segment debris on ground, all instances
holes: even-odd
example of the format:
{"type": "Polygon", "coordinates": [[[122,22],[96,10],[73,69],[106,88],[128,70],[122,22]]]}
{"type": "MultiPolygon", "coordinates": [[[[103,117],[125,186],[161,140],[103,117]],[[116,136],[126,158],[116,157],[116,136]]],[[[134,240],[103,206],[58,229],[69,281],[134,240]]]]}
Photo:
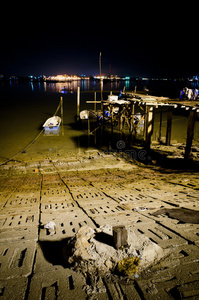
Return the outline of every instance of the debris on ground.
{"type": "Polygon", "coordinates": [[[80,228],[75,236],[70,239],[64,246],[64,256],[68,263],[73,265],[75,270],[79,270],[84,273],[91,272],[95,272],[97,269],[100,273],[113,272],[117,271],[117,265],[121,266],[125,262],[126,275],[133,273],[132,268],[136,269],[134,273],[138,273],[138,269],[139,265],[141,270],[158,260],[165,255],[165,251],[161,247],[154,243],[148,238],[140,234],[135,233],[131,227],[127,228],[128,235],[128,245],[119,249],[115,248],[113,237],[113,227],[107,224],[95,230],[86,225],[80,228]],[[129,263],[129,272],[128,270],[127,263],[129,263]],[[128,258],[130,260],[123,260],[128,258]]]}
{"type": "Polygon", "coordinates": [[[144,211],[148,208],[144,207],[137,207],[133,209],[135,210],[133,211],[139,211],[137,212],[141,211],[144,211]]]}
{"type": "Polygon", "coordinates": [[[125,276],[131,276],[137,273],[138,273],[139,269],[140,262],[140,258],[138,257],[127,257],[118,262],[117,269],[118,273],[125,276]]]}
{"type": "Polygon", "coordinates": [[[44,229],[48,230],[47,231],[47,235],[52,235],[56,233],[56,226],[55,222],[51,221],[48,222],[48,223],[44,225],[44,229]]]}
{"type": "Polygon", "coordinates": [[[155,216],[156,216],[160,215],[165,214],[170,218],[176,219],[180,221],[179,222],[195,224],[199,224],[199,211],[195,210],[188,209],[182,208],[174,208],[172,209],[166,208],[162,209],[161,209],[151,214],[155,216]]]}

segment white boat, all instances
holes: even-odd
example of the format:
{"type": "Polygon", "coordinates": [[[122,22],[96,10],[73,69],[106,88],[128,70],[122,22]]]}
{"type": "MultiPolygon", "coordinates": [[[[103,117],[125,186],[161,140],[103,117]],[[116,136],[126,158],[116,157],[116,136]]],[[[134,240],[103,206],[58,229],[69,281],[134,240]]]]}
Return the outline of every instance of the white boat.
{"type": "Polygon", "coordinates": [[[91,121],[97,121],[98,117],[97,114],[96,114],[93,112],[89,110],[84,110],[80,112],[80,119],[83,120],[87,120],[89,119],[91,121]]]}
{"type": "Polygon", "coordinates": [[[43,125],[45,133],[46,132],[51,132],[56,133],[60,130],[61,118],[58,116],[54,116],[50,118],[46,120],[46,121],[43,125]]]}

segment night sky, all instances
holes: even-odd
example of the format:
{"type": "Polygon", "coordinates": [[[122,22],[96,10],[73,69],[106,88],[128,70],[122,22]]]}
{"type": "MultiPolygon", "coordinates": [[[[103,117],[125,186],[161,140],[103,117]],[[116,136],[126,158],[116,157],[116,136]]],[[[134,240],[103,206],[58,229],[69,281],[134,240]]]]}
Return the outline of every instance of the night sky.
{"type": "Polygon", "coordinates": [[[109,2],[75,2],[68,4],[62,2],[56,3],[48,2],[42,3],[31,2],[26,6],[15,3],[15,7],[10,4],[5,9],[1,24],[0,69],[0,74],[21,76],[34,75],[80,74],[92,75],[99,74],[99,53],[102,52],[102,73],[109,74],[109,70],[113,74],[123,76],[178,77],[190,77],[199,73],[198,34],[197,7],[187,5],[176,7],[175,2],[157,2],[144,4],[144,0],[139,5],[132,2],[125,3],[109,2]]]}

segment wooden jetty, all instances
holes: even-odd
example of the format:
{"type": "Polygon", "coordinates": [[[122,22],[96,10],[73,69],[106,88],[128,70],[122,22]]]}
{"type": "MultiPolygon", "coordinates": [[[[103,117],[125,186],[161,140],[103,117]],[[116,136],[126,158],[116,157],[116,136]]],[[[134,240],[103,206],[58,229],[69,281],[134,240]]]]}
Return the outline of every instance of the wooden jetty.
{"type": "MultiPolygon", "coordinates": [[[[166,145],[170,147],[171,141],[172,124],[173,110],[178,109],[185,110],[189,112],[185,153],[184,156],[187,160],[190,156],[194,130],[195,122],[199,108],[197,101],[181,101],[177,99],[170,99],[166,97],[161,97],[145,95],[137,93],[122,93],[122,98],[117,101],[111,101],[112,92],[108,100],[93,101],[93,103],[101,103],[101,111],[97,113],[104,117],[102,118],[108,121],[103,122],[103,127],[107,123],[111,124],[111,130],[113,131],[114,124],[119,124],[119,131],[123,132],[124,126],[128,128],[130,134],[136,137],[137,130],[137,126],[140,124],[135,124],[134,121],[135,112],[138,108],[142,110],[142,118],[144,121],[144,144],[145,148],[150,149],[151,143],[151,137],[153,133],[154,121],[154,113],[156,109],[160,109],[159,131],[159,135],[158,140],[162,139],[161,138],[162,118],[162,108],[167,108],[167,116],[166,139],[166,145]],[[109,119],[105,118],[105,113],[107,110],[109,113],[109,119]],[[118,112],[114,114],[115,108],[118,108],[118,112]]],[[[100,127],[99,125],[94,131],[100,127]]],[[[92,103],[90,100],[89,103],[92,103]]]]}

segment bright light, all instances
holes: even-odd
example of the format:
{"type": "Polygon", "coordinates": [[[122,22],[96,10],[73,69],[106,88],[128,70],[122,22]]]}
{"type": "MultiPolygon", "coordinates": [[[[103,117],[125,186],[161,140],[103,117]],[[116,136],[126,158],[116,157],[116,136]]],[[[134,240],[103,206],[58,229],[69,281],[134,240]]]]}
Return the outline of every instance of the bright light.
{"type": "Polygon", "coordinates": [[[67,74],[64,75],[50,76],[46,78],[46,80],[57,81],[63,82],[67,81],[76,80],[81,80],[81,77],[80,77],[76,75],[65,75],[67,74]]]}

